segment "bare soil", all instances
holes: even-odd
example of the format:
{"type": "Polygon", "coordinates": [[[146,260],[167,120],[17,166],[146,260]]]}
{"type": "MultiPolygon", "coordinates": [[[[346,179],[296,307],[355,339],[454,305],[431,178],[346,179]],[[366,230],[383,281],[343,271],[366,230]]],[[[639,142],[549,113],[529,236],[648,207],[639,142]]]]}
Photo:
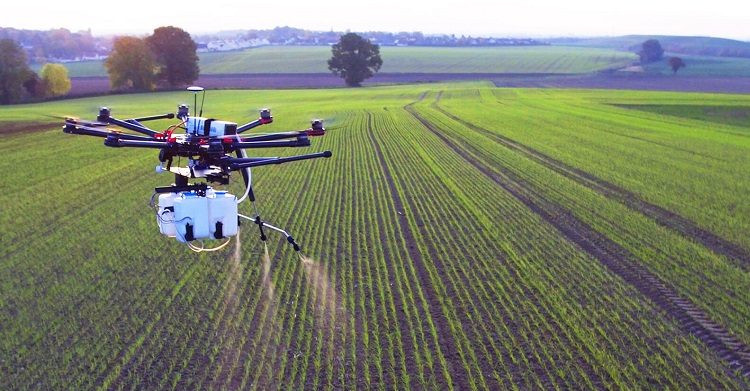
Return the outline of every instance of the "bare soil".
{"type": "Polygon", "coordinates": [[[20,133],[27,133],[43,131],[56,127],[61,126],[62,121],[49,122],[27,121],[23,121],[21,122],[4,122],[0,123],[0,135],[6,135],[20,133]]]}

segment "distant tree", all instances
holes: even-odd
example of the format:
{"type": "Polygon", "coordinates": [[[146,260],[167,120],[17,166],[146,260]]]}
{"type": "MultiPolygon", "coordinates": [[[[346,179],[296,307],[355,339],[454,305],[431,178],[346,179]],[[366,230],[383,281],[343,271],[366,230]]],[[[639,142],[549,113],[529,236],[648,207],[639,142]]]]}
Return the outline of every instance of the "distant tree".
{"type": "Polygon", "coordinates": [[[641,51],[638,53],[640,57],[640,61],[644,64],[658,61],[663,58],[664,51],[658,40],[654,39],[650,39],[644,42],[643,42],[641,51]]]}
{"type": "Polygon", "coordinates": [[[30,70],[27,75],[26,79],[23,83],[23,87],[25,88],[27,95],[34,99],[41,99],[45,97],[46,92],[44,83],[41,79],[37,74],[37,73],[30,70]]]}
{"type": "Polygon", "coordinates": [[[348,33],[340,37],[340,41],[332,46],[332,57],[328,62],[328,68],[336,75],[344,79],[348,86],[360,86],[362,81],[370,77],[379,70],[383,62],[379,53],[379,46],[365,39],[354,33],[348,33]]]}
{"type": "Polygon", "coordinates": [[[146,42],[154,55],[158,68],[156,76],[159,81],[165,82],[172,86],[176,86],[189,84],[198,78],[199,74],[198,57],[196,53],[196,44],[189,34],[183,30],[179,28],[171,26],[156,28],[152,35],[146,38],[146,42]]]}
{"type": "Polygon", "coordinates": [[[144,40],[134,37],[125,36],[114,39],[113,48],[104,64],[109,76],[112,88],[118,89],[153,90],[155,78],[154,73],[156,65],[152,52],[144,40]]]}
{"type": "Polygon", "coordinates": [[[673,74],[676,74],[678,70],[686,66],[685,62],[679,57],[670,57],[668,61],[669,64],[673,71],[673,74]]]}
{"type": "Polygon", "coordinates": [[[49,97],[54,97],[66,95],[71,90],[71,82],[68,76],[67,68],[61,64],[49,63],[43,66],[40,73],[45,88],[45,95],[49,97]]]}
{"type": "Polygon", "coordinates": [[[32,72],[28,66],[25,52],[14,40],[8,39],[0,39],[0,104],[6,104],[15,102],[21,99],[24,89],[24,82],[28,80],[32,72]]]}

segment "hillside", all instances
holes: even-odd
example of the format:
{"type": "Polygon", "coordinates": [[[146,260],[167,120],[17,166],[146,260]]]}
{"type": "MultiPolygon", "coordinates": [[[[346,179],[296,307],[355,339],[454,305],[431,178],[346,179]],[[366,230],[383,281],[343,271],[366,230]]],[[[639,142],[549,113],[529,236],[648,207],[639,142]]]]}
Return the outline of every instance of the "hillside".
{"type": "Polygon", "coordinates": [[[565,38],[549,39],[553,44],[574,46],[606,48],[623,51],[637,52],[643,42],[649,39],[658,39],[665,51],[681,54],[704,56],[735,57],[750,57],[750,42],[722,38],[694,36],[635,35],[627,35],[614,37],[580,38],[565,38]]]}
{"type": "MultiPolygon", "coordinates": [[[[469,48],[431,47],[382,47],[380,52],[385,63],[379,72],[386,73],[584,73],[623,66],[635,59],[634,55],[607,49],[577,47],[573,48],[542,46],[525,47],[491,47],[469,48]]],[[[329,73],[326,62],[330,56],[330,46],[268,46],[232,52],[208,52],[199,54],[202,74],[279,73],[329,73]]],[[[66,63],[71,77],[92,76],[107,76],[101,61],[66,63]]]]}
{"type": "Polygon", "coordinates": [[[686,67],[679,70],[678,76],[709,76],[732,77],[750,77],[750,58],[726,57],[683,55],[679,53],[667,52],[663,61],[648,64],[644,66],[644,70],[648,73],[670,75],[673,73],[667,62],[668,56],[679,56],[684,60],[686,67]]]}

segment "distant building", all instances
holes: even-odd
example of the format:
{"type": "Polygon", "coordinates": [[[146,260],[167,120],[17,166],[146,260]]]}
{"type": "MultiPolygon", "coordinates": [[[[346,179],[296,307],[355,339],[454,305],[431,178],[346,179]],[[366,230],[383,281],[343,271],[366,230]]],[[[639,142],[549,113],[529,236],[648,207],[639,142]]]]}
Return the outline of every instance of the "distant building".
{"type": "Polygon", "coordinates": [[[209,52],[226,51],[239,50],[247,48],[269,45],[271,43],[266,39],[228,39],[226,40],[216,40],[203,44],[204,43],[199,44],[198,51],[203,52],[207,51],[209,52]]]}

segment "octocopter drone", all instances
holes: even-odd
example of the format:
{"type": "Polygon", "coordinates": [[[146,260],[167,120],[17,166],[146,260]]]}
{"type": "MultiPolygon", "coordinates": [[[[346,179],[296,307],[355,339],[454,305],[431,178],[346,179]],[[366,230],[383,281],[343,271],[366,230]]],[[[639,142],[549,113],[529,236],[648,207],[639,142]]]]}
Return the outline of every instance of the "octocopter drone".
{"type": "Polygon", "coordinates": [[[150,204],[155,211],[157,223],[162,234],[187,244],[195,252],[220,250],[239,232],[240,218],[248,219],[258,226],[261,241],[267,241],[265,228],[282,233],[295,251],[300,252],[300,246],[289,233],[263,220],[258,212],[253,191],[251,168],[256,167],[331,156],[330,151],[286,157],[248,157],[245,149],[311,146],[309,137],[325,135],[325,130],[322,120],[313,120],[310,129],[264,134],[241,137],[242,133],[273,121],[270,109],[260,109],[260,118],[242,125],[231,122],[202,117],[205,89],[193,86],[186,89],[194,93],[194,107],[197,107],[198,93],[203,92],[200,113],[192,117],[187,104],[178,105],[177,114],[171,113],[123,120],[113,117],[109,108],[101,106],[96,121],[88,121],[67,117],[63,129],[65,133],[100,137],[104,138],[104,145],[117,148],[126,147],[159,149],[159,163],[156,167],[156,173],[167,172],[175,173],[175,183],[169,186],[155,188],[150,204]],[[225,185],[229,183],[232,171],[240,171],[245,184],[244,194],[239,198],[225,191],[212,188],[208,183],[225,185]],[[181,121],[162,131],[153,130],[142,124],[147,121],[175,118],[181,121]],[[254,216],[250,217],[238,213],[238,205],[247,199],[253,204],[254,216]],[[227,239],[223,244],[213,248],[206,248],[202,241],[206,239],[227,239]],[[142,134],[125,133],[108,127],[112,125],[142,134]],[[203,178],[205,182],[189,183],[193,179],[203,178]],[[179,166],[181,158],[185,158],[186,166],[179,166]]]}

